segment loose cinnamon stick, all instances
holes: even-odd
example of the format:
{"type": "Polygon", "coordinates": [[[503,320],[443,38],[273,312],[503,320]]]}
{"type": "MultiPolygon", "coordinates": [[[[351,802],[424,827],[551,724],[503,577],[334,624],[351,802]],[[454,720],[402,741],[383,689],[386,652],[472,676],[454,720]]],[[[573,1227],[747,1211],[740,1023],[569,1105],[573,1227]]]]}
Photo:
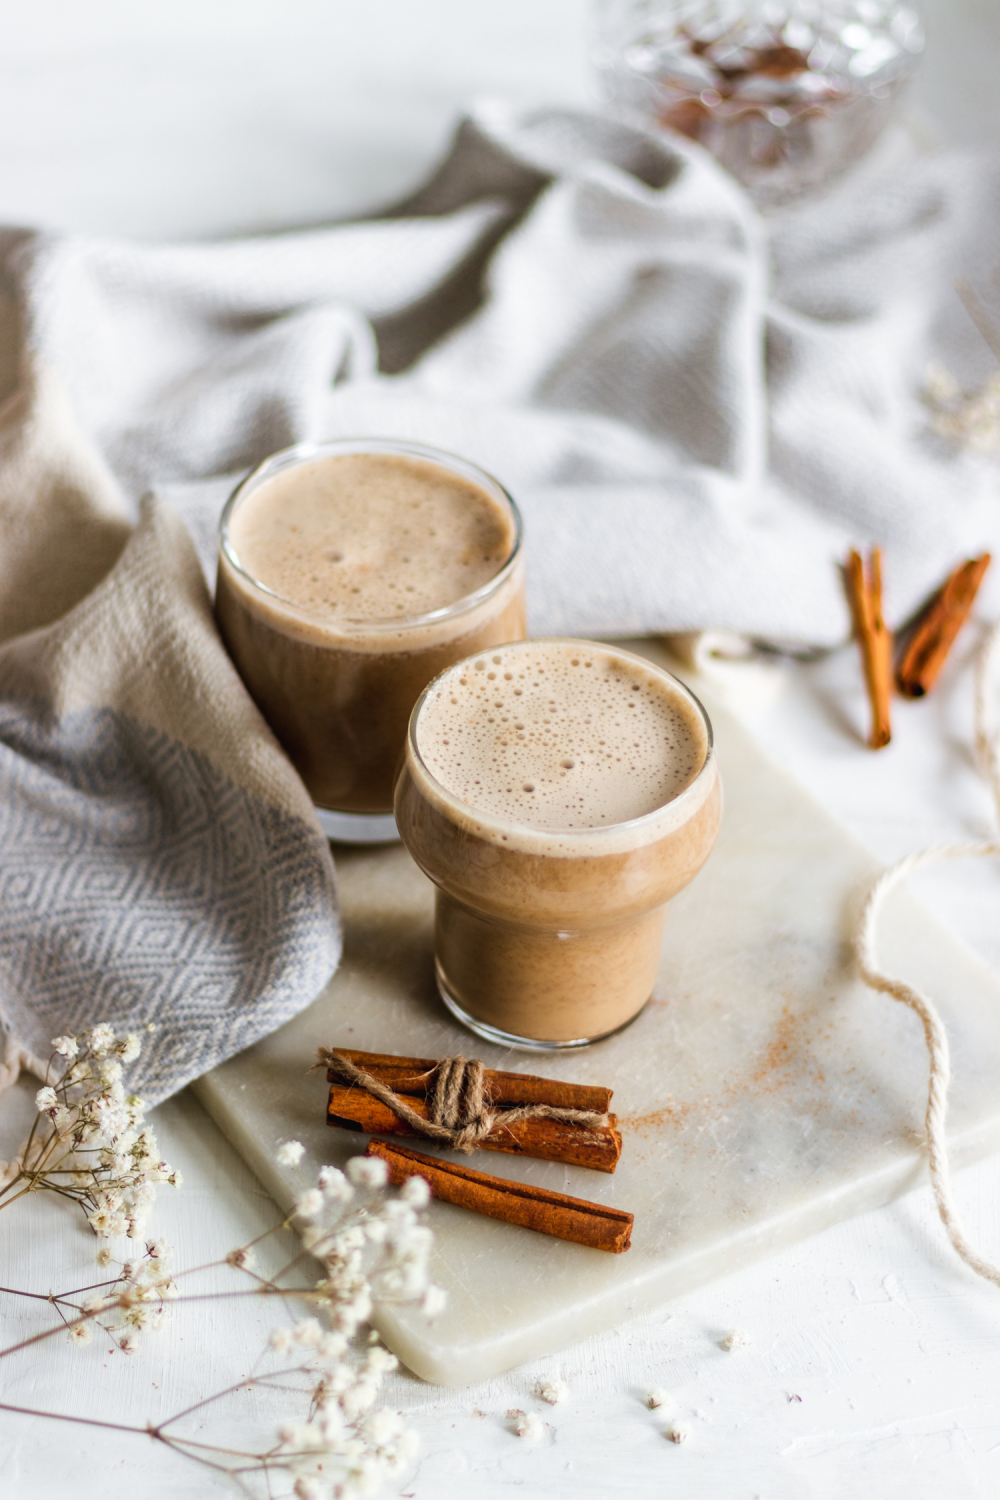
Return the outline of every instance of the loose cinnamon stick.
{"type": "MultiPolygon", "coordinates": [[[[614,1172],[621,1154],[622,1140],[613,1114],[604,1128],[583,1127],[559,1120],[527,1119],[506,1126],[501,1119],[490,1136],[479,1142],[479,1148],[578,1165],[609,1173],[614,1172]]],[[[327,1119],[329,1125],[381,1134],[418,1135],[417,1131],[387,1106],[360,1088],[334,1083],[330,1090],[327,1119]]],[[[425,1119],[430,1114],[426,1099],[407,1095],[406,1104],[425,1119]]]]}
{"type": "Polygon", "coordinates": [[[890,703],[892,679],[892,636],[886,627],[882,613],[881,549],[874,548],[870,556],[867,579],[861,556],[855,549],[849,553],[845,568],[845,580],[861,654],[866,686],[871,708],[872,724],[868,742],[872,749],[884,748],[891,740],[890,703]]]}
{"type": "Polygon", "coordinates": [[[962,564],[952,572],[932,598],[909,640],[897,670],[896,679],[900,693],[909,698],[918,698],[930,691],[958,634],[968,615],[991,559],[989,552],[962,564]]]}
{"type": "Polygon", "coordinates": [[[434,1197],[484,1215],[613,1254],[629,1249],[633,1214],[494,1176],[381,1141],[371,1141],[365,1154],[387,1161],[391,1183],[398,1185],[411,1176],[421,1176],[428,1182],[434,1197]]]}
{"type": "MultiPolygon", "coordinates": [[[[484,1078],[490,1102],[497,1105],[546,1104],[556,1107],[581,1109],[603,1113],[608,1111],[613,1091],[602,1087],[573,1084],[526,1074],[519,1074],[486,1069],[484,1078]]],[[[425,1097],[433,1084],[432,1075],[438,1060],[380,1054],[345,1048],[336,1048],[338,1052],[396,1092],[410,1096],[425,1097]]],[[[336,1075],[328,1070],[328,1081],[335,1082],[336,1075]]]]}

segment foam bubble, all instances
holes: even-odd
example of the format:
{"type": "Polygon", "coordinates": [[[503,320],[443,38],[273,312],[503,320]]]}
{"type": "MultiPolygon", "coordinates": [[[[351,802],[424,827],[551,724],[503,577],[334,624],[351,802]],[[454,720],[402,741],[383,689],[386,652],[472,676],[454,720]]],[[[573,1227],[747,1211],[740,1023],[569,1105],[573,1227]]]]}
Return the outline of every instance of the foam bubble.
{"type": "Polygon", "coordinates": [[[532,828],[556,831],[594,829],[628,821],[651,812],[677,797],[697,776],[705,761],[708,743],[700,716],[680,688],[636,658],[585,642],[530,642],[481,656],[450,669],[428,692],[417,723],[417,749],[432,777],[474,811],[532,828]]]}

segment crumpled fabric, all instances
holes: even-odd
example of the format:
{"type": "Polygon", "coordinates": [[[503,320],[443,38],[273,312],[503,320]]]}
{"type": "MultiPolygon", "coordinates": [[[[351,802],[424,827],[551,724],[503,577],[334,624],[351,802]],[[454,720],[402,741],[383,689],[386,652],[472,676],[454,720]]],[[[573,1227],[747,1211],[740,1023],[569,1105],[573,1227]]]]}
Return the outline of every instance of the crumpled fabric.
{"type": "Polygon", "coordinates": [[[818,648],[838,643],[850,628],[838,565],[849,546],[883,546],[889,623],[903,620],[960,557],[1000,545],[1000,470],[995,459],[955,448],[933,432],[920,390],[932,360],[974,387],[996,367],[954,290],[959,275],[983,285],[1000,241],[1000,168],[993,157],[931,155],[763,223],[737,186],[695,145],[586,113],[485,104],[469,114],[439,170],[409,201],[372,220],[228,243],[153,246],[11,228],[0,233],[0,1011],[23,1045],[44,1056],[49,1036],[97,1020],[158,1022],[143,1088],[158,1099],[307,1005],[336,966],[340,944],[332,864],[303,787],[239,682],[217,636],[209,607],[218,512],[246,469],[283,445],[344,436],[397,436],[456,451],[496,473],[525,515],[531,632],[609,636],[710,631],[818,648]]]}

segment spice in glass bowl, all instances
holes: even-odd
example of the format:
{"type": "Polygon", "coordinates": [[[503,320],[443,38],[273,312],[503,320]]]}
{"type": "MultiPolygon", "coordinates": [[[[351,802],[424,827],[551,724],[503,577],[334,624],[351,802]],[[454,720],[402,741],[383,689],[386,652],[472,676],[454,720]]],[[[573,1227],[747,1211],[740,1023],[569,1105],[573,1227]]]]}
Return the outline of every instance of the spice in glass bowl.
{"type": "Polygon", "coordinates": [[[851,167],[871,148],[883,130],[924,46],[923,29],[913,7],[891,0],[701,0],[608,0],[602,10],[597,62],[607,96],[625,113],[682,133],[703,145],[748,189],[761,206],[777,205],[814,193],[851,167]]]}

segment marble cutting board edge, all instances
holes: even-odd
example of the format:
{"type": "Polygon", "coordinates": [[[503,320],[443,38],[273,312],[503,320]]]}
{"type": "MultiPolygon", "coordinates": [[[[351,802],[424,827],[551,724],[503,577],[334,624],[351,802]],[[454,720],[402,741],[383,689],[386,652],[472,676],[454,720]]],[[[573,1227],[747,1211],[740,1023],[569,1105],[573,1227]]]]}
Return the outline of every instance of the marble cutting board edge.
{"type": "MultiPolygon", "coordinates": [[[[891,1200],[924,1180],[921,1131],[928,1065],[919,1022],[906,1008],[867,990],[856,977],[849,943],[858,906],[877,869],[870,855],[791,779],[767,760],[746,730],[693,681],[712,714],[726,795],[723,830],[714,854],[693,885],[671,904],[655,998],[632,1028],[594,1048],[550,1059],[473,1044],[488,1065],[612,1085],[627,1145],[615,1176],[485,1152],[466,1159],[485,1170],[631,1210],[636,1215],[631,1251],[613,1257],[434,1203],[435,1277],[450,1292],[447,1311],[431,1325],[414,1309],[380,1308],[376,1324],[388,1344],[417,1375],[443,1385],[461,1385],[493,1375],[679,1295],[831,1224],[891,1200]]],[[[345,940],[343,964],[321,996],[285,1027],[197,1081],[194,1092],[285,1211],[319,1168],[363,1150],[367,1136],[325,1127],[325,1077],[305,1072],[320,1042],[427,1056],[471,1051],[469,1037],[444,1012],[432,991],[432,889],[400,847],[337,852],[345,940]],[[303,1140],[307,1155],[295,1169],[277,1167],[276,1147],[288,1137],[303,1140]]],[[[952,1047],[951,1134],[956,1165],[1000,1149],[1000,979],[905,889],[892,896],[881,933],[886,965],[935,996],[947,1024],[952,1047]]]]}

